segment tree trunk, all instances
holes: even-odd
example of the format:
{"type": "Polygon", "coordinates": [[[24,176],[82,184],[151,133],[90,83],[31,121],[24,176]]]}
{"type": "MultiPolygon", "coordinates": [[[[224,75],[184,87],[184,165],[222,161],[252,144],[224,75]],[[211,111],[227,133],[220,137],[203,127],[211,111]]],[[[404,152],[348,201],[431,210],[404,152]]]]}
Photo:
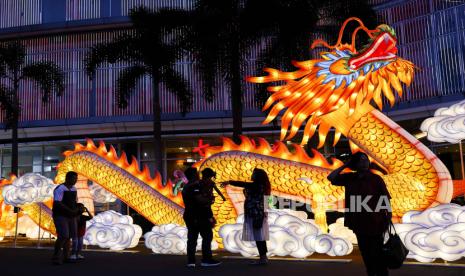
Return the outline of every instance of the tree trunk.
{"type": "Polygon", "coordinates": [[[14,74],[14,79],[13,83],[14,91],[13,99],[14,103],[12,130],[12,140],[11,163],[11,173],[18,177],[19,177],[18,172],[18,136],[19,114],[19,94],[18,96],[19,88],[19,83],[18,74],[16,71],[14,74]]]}
{"type": "Polygon", "coordinates": [[[153,132],[154,154],[156,168],[162,176],[162,180],[164,175],[163,166],[163,146],[161,134],[161,111],[159,95],[159,88],[158,84],[159,84],[156,74],[152,74],[152,99],[153,117],[154,115],[153,122],[153,132]]]}
{"type": "Polygon", "coordinates": [[[233,138],[236,143],[240,143],[240,139],[239,137],[242,133],[242,103],[241,82],[240,57],[239,47],[238,43],[232,43],[236,45],[234,45],[231,52],[232,60],[230,65],[231,75],[231,95],[233,127],[233,138]]]}
{"type": "Polygon", "coordinates": [[[18,172],[18,123],[19,119],[18,112],[15,110],[13,117],[12,130],[12,141],[11,162],[11,173],[19,177],[18,172]]]}

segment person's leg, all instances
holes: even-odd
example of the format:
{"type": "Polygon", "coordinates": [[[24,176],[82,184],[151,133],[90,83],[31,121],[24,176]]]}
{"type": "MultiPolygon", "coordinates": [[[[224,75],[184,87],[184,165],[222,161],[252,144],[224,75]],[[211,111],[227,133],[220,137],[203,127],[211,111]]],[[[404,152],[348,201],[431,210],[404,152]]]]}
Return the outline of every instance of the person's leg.
{"type": "Polygon", "coordinates": [[[266,258],[267,250],[267,248],[266,241],[256,241],[257,248],[260,256],[260,258],[266,258]]]}
{"type": "Polygon", "coordinates": [[[368,276],[372,276],[376,275],[376,267],[375,256],[373,256],[374,253],[372,243],[373,245],[373,240],[371,236],[366,235],[356,234],[358,243],[358,246],[364,262],[367,273],[368,276]]]}
{"type": "MultiPolygon", "coordinates": [[[[74,240],[77,240],[77,223],[76,218],[66,218],[66,222],[68,229],[68,238],[66,242],[64,244],[63,250],[64,260],[69,259],[70,255],[71,238],[74,242],[74,240]]],[[[73,256],[75,253],[76,252],[72,252],[73,256]]]]}
{"type": "Polygon", "coordinates": [[[188,238],[187,243],[187,252],[188,264],[195,264],[196,260],[195,261],[195,256],[197,244],[198,234],[199,236],[199,231],[198,227],[196,223],[190,221],[186,221],[186,225],[188,230],[187,237],[188,238]]]}
{"type": "Polygon", "coordinates": [[[212,260],[211,242],[212,242],[213,237],[213,233],[211,225],[209,221],[205,221],[200,224],[200,234],[202,238],[202,261],[207,261],[212,260]]]}
{"type": "Polygon", "coordinates": [[[72,242],[71,255],[77,255],[78,252],[78,248],[79,244],[78,237],[73,237],[72,240],[72,242]]]}
{"type": "Polygon", "coordinates": [[[384,242],[384,236],[385,235],[382,234],[375,236],[373,240],[373,249],[375,257],[374,258],[376,271],[376,275],[379,276],[388,276],[389,272],[385,261],[383,257],[383,253],[382,249],[384,242]]]}
{"type": "MultiPolygon", "coordinates": [[[[79,249],[79,238],[76,230],[76,233],[71,233],[74,231],[70,230],[70,235],[72,239],[72,242],[71,255],[73,258],[77,258],[77,256],[79,249]]],[[[74,227],[74,225],[69,226],[72,227],[74,227]]]]}
{"type": "Polygon", "coordinates": [[[67,238],[64,242],[63,247],[63,260],[69,260],[71,248],[70,249],[71,245],[71,238],[67,238]]]}
{"type": "Polygon", "coordinates": [[[262,240],[264,241],[256,241],[256,245],[259,253],[260,258],[258,261],[254,261],[249,264],[256,265],[265,265],[268,263],[267,252],[267,248],[266,241],[262,240]]]}
{"type": "Polygon", "coordinates": [[[68,224],[66,218],[61,216],[58,216],[53,218],[57,234],[57,238],[55,242],[54,253],[53,258],[54,262],[59,263],[63,262],[62,261],[62,250],[65,246],[65,245],[69,238],[69,231],[68,224]]]}
{"type": "Polygon", "coordinates": [[[84,237],[82,236],[80,237],[78,237],[77,247],[76,252],[78,255],[81,254],[83,245],[83,239],[84,237]]]}

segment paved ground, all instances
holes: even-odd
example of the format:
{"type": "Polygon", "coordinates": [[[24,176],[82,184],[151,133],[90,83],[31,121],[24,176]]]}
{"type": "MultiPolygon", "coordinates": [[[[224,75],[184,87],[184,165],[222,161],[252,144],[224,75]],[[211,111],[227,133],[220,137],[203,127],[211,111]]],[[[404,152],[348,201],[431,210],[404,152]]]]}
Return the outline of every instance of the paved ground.
{"type": "MultiPolygon", "coordinates": [[[[224,276],[233,275],[263,275],[270,276],[277,275],[281,276],[316,275],[329,276],[336,275],[364,275],[364,268],[357,254],[347,257],[353,261],[346,263],[338,263],[330,262],[326,263],[306,261],[274,260],[266,267],[257,267],[249,266],[247,259],[239,259],[228,256],[217,256],[224,263],[220,266],[213,268],[201,268],[189,269],[185,267],[185,256],[154,255],[146,251],[142,251],[119,253],[104,251],[89,251],[85,252],[87,259],[79,263],[56,266],[52,265],[50,261],[51,249],[14,248],[0,248],[0,275],[16,275],[20,276],[31,275],[42,275],[51,276],[55,275],[70,276],[109,275],[113,276],[122,275],[128,276],[145,275],[164,275],[168,276],[183,275],[220,275],[224,276]]],[[[465,275],[465,268],[449,267],[436,267],[412,265],[405,265],[401,270],[391,271],[391,275],[417,275],[426,276],[433,275],[448,276],[465,275]]]]}

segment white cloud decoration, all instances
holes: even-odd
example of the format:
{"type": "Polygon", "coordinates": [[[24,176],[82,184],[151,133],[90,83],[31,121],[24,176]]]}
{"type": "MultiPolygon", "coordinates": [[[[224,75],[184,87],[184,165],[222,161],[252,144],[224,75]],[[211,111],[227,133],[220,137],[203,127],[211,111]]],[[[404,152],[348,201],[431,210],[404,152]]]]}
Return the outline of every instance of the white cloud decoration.
{"type": "Polygon", "coordinates": [[[335,237],[341,238],[349,241],[353,244],[357,244],[357,239],[355,234],[352,230],[345,226],[344,225],[344,218],[338,218],[335,223],[332,224],[328,226],[329,230],[329,234],[330,234],[335,237]]]}
{"type": "Polygon", "coordinates": [[[413,258],[421,262],[431,262],[439,258],[448,261],[455,261],[465,256],[465,206],[461,206],[454,204],[443,204],[423,211],[410,211],[403,216],[401,224],[395,224],[395,228],[405,245],[410,251],[408,257],[413,258]]]}
{"type": "Polygon", "coordinates": [[[420,129],[427,133],[427,139],[434,142],[441,142],[458,143],[465,138],[465,100],[448,107],[442,108],[435,111],[434,116],[425,120],[421,125],[420,129]]]}
{"type": "MultiPolygon", "coordinates": [[[[166,225],[154,226],[151,231],[144,234],[145,242],[146,247],[150,249],[157,254],[186,254],[187,250],[187,228],[176,224],[164,224],[166,225]]],[[[218,249],[218,243],[213,240],[211,246],[213,251],[214,250],[218,249]]],[[[200,234],[197,243],[197,250],[200,250],[202,241],[200,234]]]]}
{"type": "Polygon", "coordinates": [[[94,218],[87,222],[87,227],[84,239],[84,244],[92,245],[96,245],[102,248],[107,248],[113,250],[123,250],[127,248],[136,247],[142,234],[141,226],[133,224],[132,217],[120,214],[111,210],[97,214],[94,218]]]}
{"type": "MultiPolygon", "coordinates": [[[[302,212],[287,211],[272,209],[268,211],[268,220],[270,236],[268,243],[268,255],[273,256],[291,256],[297,258],[304,258],[316,252],[333,256],[343,256],[351,253],[353,249],[352,243],[342,238],[338,238],[328,234],[322,234],[320,229],[313,220],[306,219],[302,218],[302,212]]],[[[219,233],[223,240],[223,245],[227,251],[240,254],[246,257],[257,256],[258,254],[255,243],[251,242],[242,241],[242,233],[244,217],[240,215],[234,224],[228,224],[221,227],[219,233]]]]}
{"type": "Polygon", "coordinates": [[[14,180],[12,184],[4,187],[2,194],[4,198],[5,203],[14,206],[18,206],[30,203],[41,202],[53,196],[53,191],[56,186],[51,179],[45,177],[37,173],[28,173],[14,180]]]}
{"type": "Polygon", "coordinates": [[[88,187],[94,201],[94,202],[101,203],[111,203],[116,201],[117,197],[103,188],[103,187],[95,183],[94,183],[88,187]]]}
{"type": "Polygon", "coordinates": [[[351,242],[342,238],[332,236],[331,234],[323,234],[316,236],[307,236],[304,240],[304,247],[307,248],[312,249],[316,252],[322,254],[326,254],[330,256],[342,256],[350,254],[353,250],[353,246],[351,242]]]}

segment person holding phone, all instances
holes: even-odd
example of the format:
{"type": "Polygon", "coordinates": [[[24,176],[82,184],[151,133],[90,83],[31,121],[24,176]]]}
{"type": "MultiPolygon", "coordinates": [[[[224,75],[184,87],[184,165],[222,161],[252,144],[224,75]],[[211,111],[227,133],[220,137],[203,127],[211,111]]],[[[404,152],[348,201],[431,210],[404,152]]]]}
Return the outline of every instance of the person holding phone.
{"type": "Polygon", "coordinates": [[[370,170],[370,162],[368,157],[365,153],[357,152],[351,156],[350,160],[329,174],[327,178],[333,185],[345,187],[345,216],[344,224],[354,232],[358,241],[358,246],[362,256],[368,275],[372,275],[383,276],[388,275],[388,268],[383,260],[382,249],[384,241],[384,234],[388,228],[392,215],[390,200],[391,197],[381,176],[374,173],[370,170]],[[343,173],[348,168],[351,172],[343,173]]]}
{"type": "Polygon", "coordinates": [[[267,174],[263,169],[255,168],[252,173],[251,178],[252,182],[234,181],[227,181],[220,184],[223,186],[230,185],[244,188],[245,201],[244,202],[244,220],[242,236],[242,241],[255,241],[259,253],[260,259],[251,263],[253,265],[265,265],[268,263],[267,252],[267,246],[266,242],[269,238],[269,228],[267,218],[267,214],[265,211],[265,196],[269,196],[271,192],[271,185],[267,174]]]}

